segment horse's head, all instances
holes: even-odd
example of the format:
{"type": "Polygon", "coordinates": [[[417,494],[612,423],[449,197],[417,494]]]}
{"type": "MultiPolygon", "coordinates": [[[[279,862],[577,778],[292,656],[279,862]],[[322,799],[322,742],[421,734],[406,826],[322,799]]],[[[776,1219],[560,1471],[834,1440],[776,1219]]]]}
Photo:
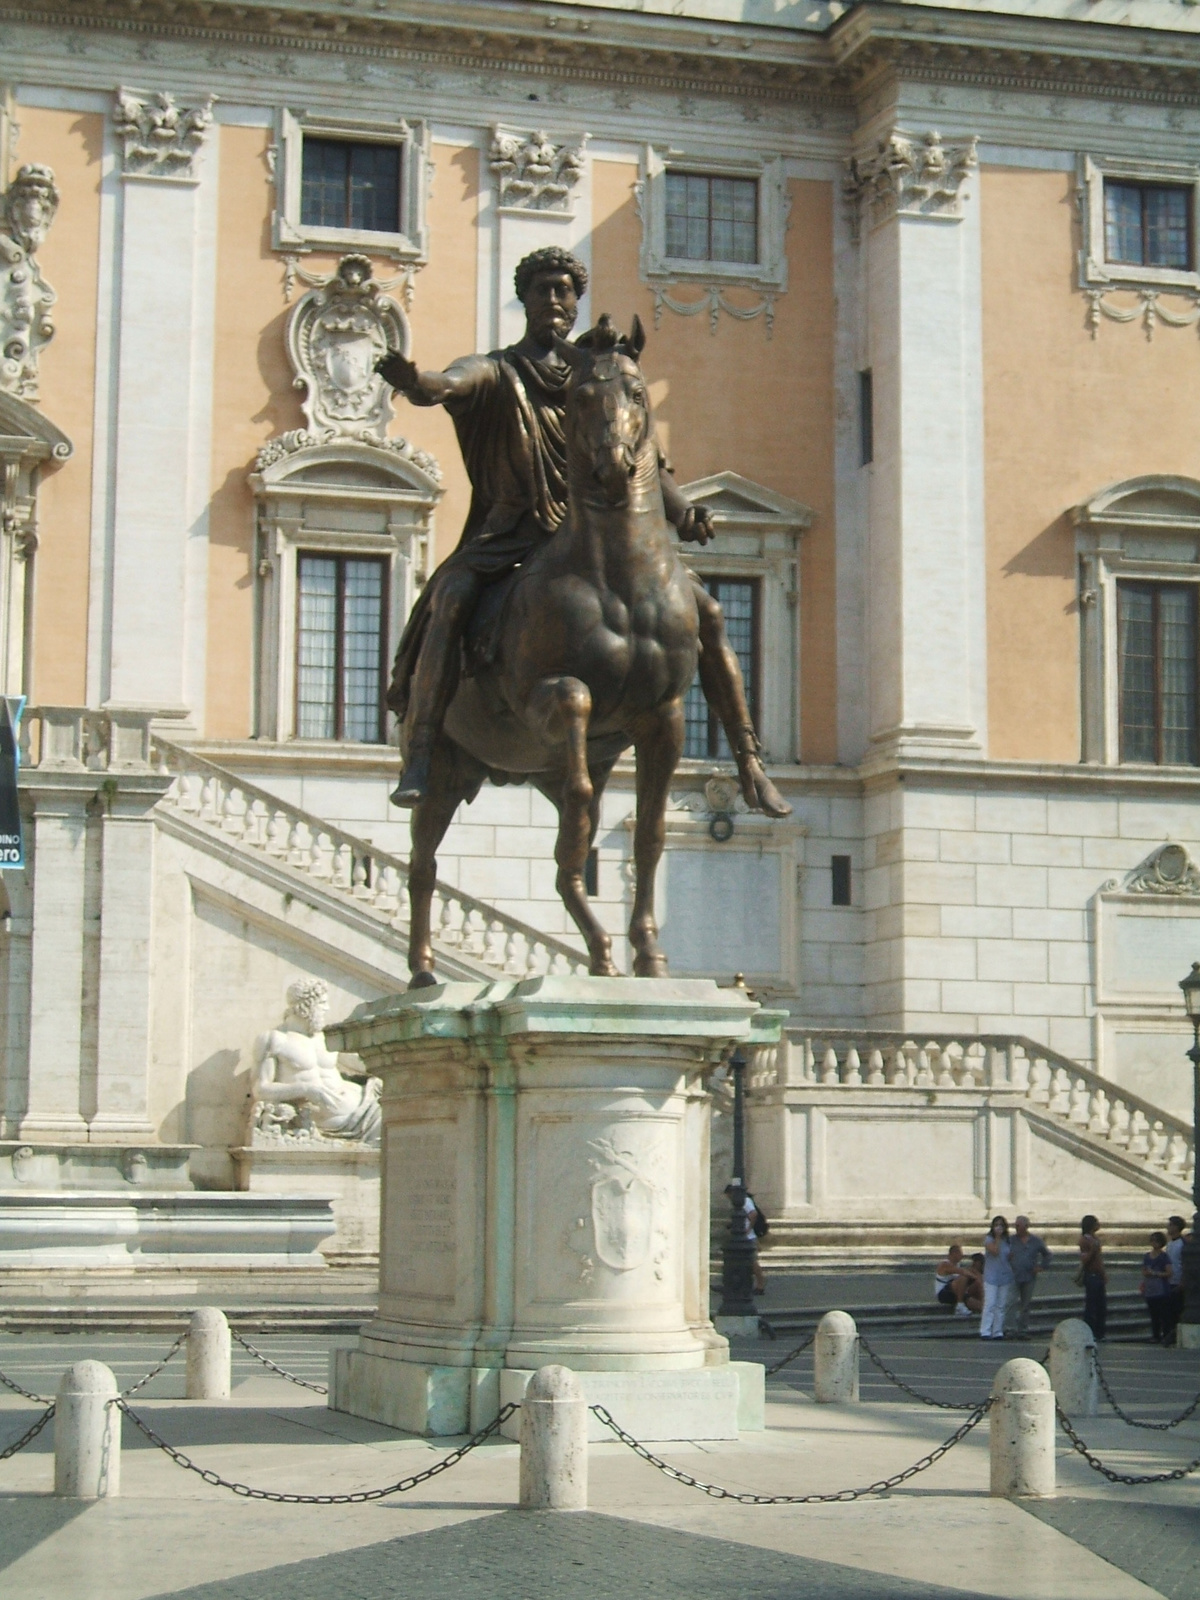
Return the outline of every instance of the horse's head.
{"type": "Polygon", "coordinates": [[[620,505],[628,500],[642,450],[652,431],[650,404],[638,362],[646,338],[639,318],[635,315],[629,336],[621,335],[610,317],[604,313],[598,324],[571,345],[559,340],[556,348],[574,369],[566,415],[568,454],[590,464],[589,474],[608,504],[620,505]]]}

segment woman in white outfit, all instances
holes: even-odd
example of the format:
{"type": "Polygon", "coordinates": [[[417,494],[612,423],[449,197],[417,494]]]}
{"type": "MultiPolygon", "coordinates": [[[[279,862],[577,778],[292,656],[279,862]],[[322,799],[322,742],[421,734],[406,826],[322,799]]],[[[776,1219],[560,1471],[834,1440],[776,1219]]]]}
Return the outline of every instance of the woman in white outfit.
{"type": "Polygon", "coordinates": [[[1010,1260],[1009,1227],[1005,1216],[995,1216],[985,1241],[984,1278],[984,1299],[980,1335],[984,1339],[1003,1339],[1006,1315],[1014,1281],[1014,1274],[1010,1260]]]}

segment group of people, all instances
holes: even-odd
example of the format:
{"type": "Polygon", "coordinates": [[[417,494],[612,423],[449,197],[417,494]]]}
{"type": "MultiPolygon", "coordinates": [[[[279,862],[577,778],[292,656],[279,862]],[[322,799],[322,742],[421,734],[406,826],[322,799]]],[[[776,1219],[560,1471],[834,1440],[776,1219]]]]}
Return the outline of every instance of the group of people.
{"type": "MultiPolygon", "coordinates": [[[[1003,1339],[1014,1298],[1016,1305],[1015,1336],[1029,1337],[1029,1317],[1038,1275],[1049,1265],[1052,1257],[1043,1240],[1031,1231],[1028,1217],[1018,1215],[1011,1230],[1005,1216],[994,1216],[981,1250],[967,1258],[961,1244],[953,1243],[935,1271],[935,1298],[959,1316],[980,1315],[980,1338],[1003,1339]]],[[[1156,1231],[1149,1236],[1150,1250],[1143,1258],[1140,1290],[1147,1305],[1153,1342],[1171,1345],[1183,1308],[1182,1264],[1185,1220],[1177,1215],[1169,1217],[1166,1232],[1156,1231]]],[[[1084,1291],[1083,1318],[1099,1342],[1105,1338],[1107,1317],[1107,1274],[1098,1218],[1090,1213],[1082,1218],[1079,1245],[1080,1264],[1075,1281],[1084,1291]]]]}
{"type": "Polygon", "coordinates": [[[996,1216],[983,1243],[984,1248],[967,1259],[961,1244],[953,1243],[935,1272],[935,1296],[939,1303],[953,1307],[954,1314],[965,1317],[980,1315],[980,1337],[987,1339],[1003,1339],[1011,1305],[1016,1298],[1016,1337],[1028,1338],[1030,1313],[1037,1276],[1050,1264],[1051,1254],[1043,1240],[1030,1231],[1029,1218],[1018,1215],[1011,1230],[1005,1216],[996,1216]]]}

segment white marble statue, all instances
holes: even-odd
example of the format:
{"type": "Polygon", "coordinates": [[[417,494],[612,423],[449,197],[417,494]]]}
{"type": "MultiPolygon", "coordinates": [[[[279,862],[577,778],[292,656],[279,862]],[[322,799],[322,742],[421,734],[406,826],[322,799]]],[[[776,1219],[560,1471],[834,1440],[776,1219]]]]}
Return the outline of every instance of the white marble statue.
{"type": "Polygon", "coordinates": [[[373,1078],[361,1085],[342,1076],[338,1055],[327,1048],[322,1030],[329,1004],[327,987],[320,979],[299,979],[287,989],[287,1010],[281,1026],[259,1036],[255,1043],[251,1095],[255,1130],[288,1134],[311,1129],[321,1136],[377,1145],[380,1141],[379,1081],[373,1078]]]}

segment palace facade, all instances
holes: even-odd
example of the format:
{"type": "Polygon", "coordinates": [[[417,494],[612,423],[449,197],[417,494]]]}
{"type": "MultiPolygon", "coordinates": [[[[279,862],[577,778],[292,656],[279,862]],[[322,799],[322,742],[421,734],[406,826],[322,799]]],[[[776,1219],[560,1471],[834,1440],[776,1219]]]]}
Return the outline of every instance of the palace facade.
{"type": "MultiPolygon", "coordinates": [[[[880,1040],[947,1040],[946,1087],[1003,1037],[1090,1087],[1082,1118],[1063,1100],[1062,1129],[1136,1146],[1139,1116],[1167,1196],[1191,1159],[1172,1130],[1192,1109],[1179,983],[1200,947],[1200,12],[1170,0],[816,4],[760,0],[242,0],[242,4],[5,0],[0,6],[0,458],[0,690],[23,700],[26,869],[3,874],[11,914],[0,937],[0,1076],[6,1152],[78,1174],[83,1146],[111,1147],[218,1191],[244,1181],[249,1051],[298,974],[325,980],[335,1015],[404,983],[406,815],[387,805],[398,759],[383,696],[390,656],[417,591],[460,535],[469,492],[450,418],[391,396],[371,368],[389,342],[429,368],[512,341],[523,325],[512,270],[530,249],[560,243],[589,267],[580,329],[605,312],[649,330],[643,366],[677,482],[714,512],[716,542],[685,554],[723,604],[775,780],[795,809],[783,823],[744,811],[721,734],[694,689],[659,888],[672,972],[747,983],[791,1014],[795,1084],[818,1084],[828,1035],[837,1085],[859,1093],[837,1029],[880,1040]],[[1124,1139],[1093,1096],[1128,1099],[1124,1139]]],[[[440,858],[439,948],[449,976],[569,969],[581,947],[554,892],[552,808],[526,788],[488,789],[455,820],[440,858]]],[[[632,771],[622,764],[611,785],[589,877],[606,924],[619,934],[629,914],[632,771]]],[[[1016,1153],[1002,1173],[985,1131],[970,1134],[963,1184],[983,1202],[1018,1194],[1016,1153]]]]}

